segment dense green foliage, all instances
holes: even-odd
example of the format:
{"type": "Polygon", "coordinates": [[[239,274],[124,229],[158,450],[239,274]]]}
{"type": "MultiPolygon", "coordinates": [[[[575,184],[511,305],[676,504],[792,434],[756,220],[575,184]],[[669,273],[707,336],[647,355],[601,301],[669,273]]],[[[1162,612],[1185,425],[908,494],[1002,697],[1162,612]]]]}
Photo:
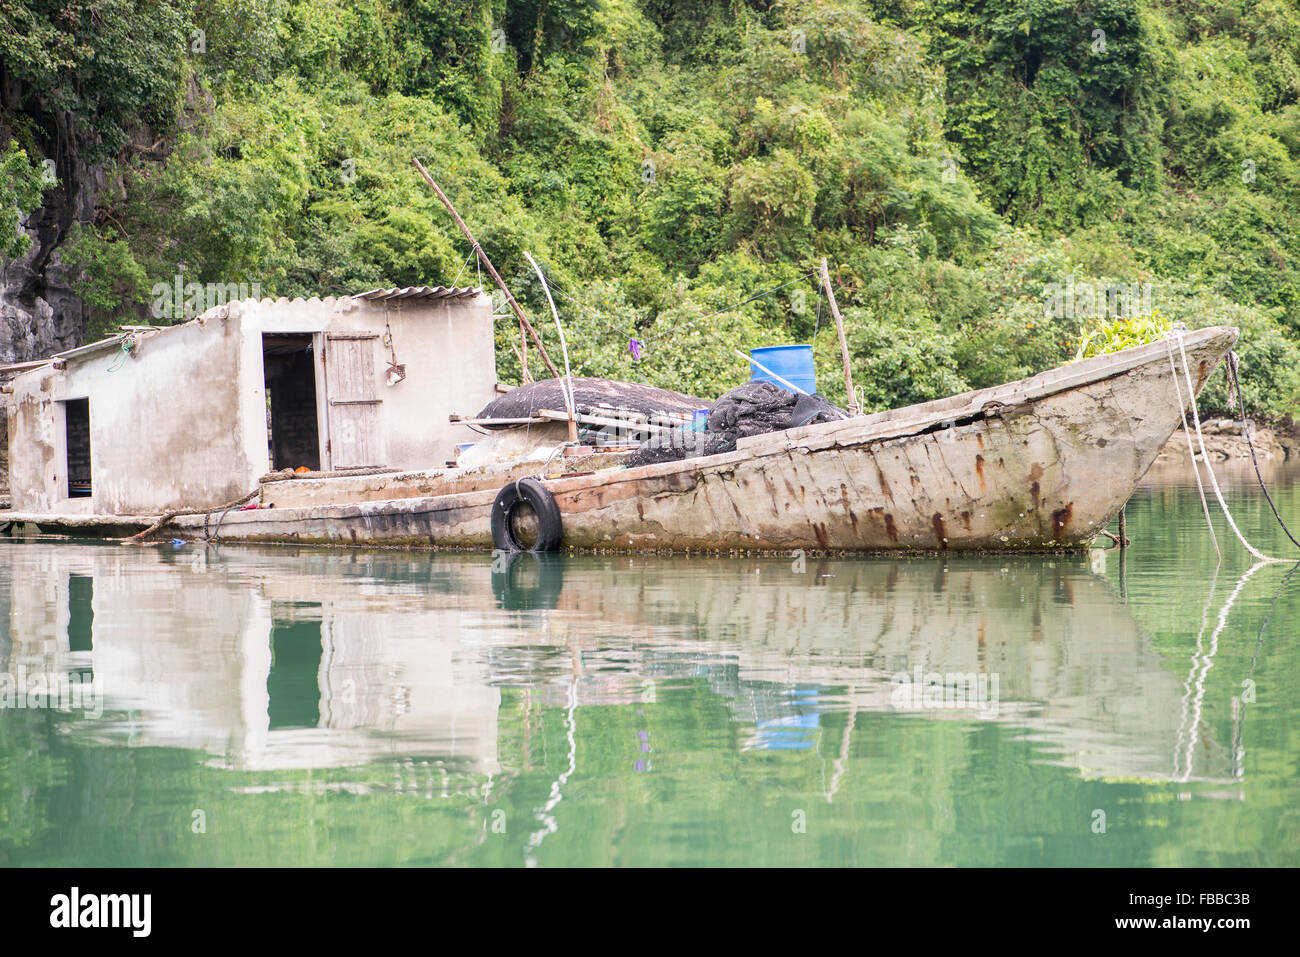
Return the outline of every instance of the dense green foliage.
{"type": "MultiPolygon", "coordinates": [[[[541,315],[544,300],[523,251],[544,263],[566,319],[575,371],[632,378],[712,396],[749,375],[733,348],[813,340],[825,394],[843,400],[835,338],[812,269],[829,256],[866,405],[874,409],[1008,380],[1074,358],[1086,329],[1113,315],[1114,288],[1143,290],[1125,300],[1130,318],[1241,325],[1246,395],[1258,411],[1287,418],[1300,400],[1300,9],[1290,0],[1166,3],[1155,0],[685,0],[274,0],[148,0],[0,0],[0,66],[29,90],[27,111],[67,110],[117,166],[95,222],[70,239],[64,256],[86,267],[83,293],[101,331],[144,309],[153,283],[170,283],[179,269],[200,282],[255,283],[268,295],[342,294],[381,284],[447,283],[475,275],[468,246],[409,164],[418,155],[452,198],[519,298],[541,315]],[[1088,307],[1052,308],[1054,288],[1085,286],[1103,290],[1088,307]],[[139,127],[158,148],[124,145],[139,127]],[[639,362],[627,347],[632,337],[646,344],[639,362]],[[721,314],[757,291],[778,291],[721,314]]],[[[30,210],[34,201],[9,148],[0,206],[30,210]]],[[[501,320],[498,361],[503,379],[517,373],[514,324],[501,320]]],[[[31,120],[19,112],[2,118],[11,138],[36,158],[31,120]]]]}
{"type": "Polygon", "coordinates": [[[26,152],[12,140],[0,150],[0,209],[5,210],[4,219],[0,223],[0,257],[7,258],[23,255],[30,246],[30,238],[18,229],[25,211],[33,210],[40,203],[43,168],[31,165],[26,152]]]}

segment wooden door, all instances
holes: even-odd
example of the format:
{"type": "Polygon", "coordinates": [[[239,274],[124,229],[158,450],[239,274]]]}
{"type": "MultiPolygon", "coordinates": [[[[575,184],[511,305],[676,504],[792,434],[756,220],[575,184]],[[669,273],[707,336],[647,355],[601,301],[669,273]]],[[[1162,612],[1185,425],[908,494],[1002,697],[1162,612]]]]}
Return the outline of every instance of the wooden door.
{"type": "Polygon", "coordinates": [[[328,418],[330,467],[336,469],[383,466],[384,454],[379,416],[381,400],[377,393],[375,366],[375,352],[379,337],[375,334],[341,334],[329,333],[325,335],[324,361],[328,418]]]}

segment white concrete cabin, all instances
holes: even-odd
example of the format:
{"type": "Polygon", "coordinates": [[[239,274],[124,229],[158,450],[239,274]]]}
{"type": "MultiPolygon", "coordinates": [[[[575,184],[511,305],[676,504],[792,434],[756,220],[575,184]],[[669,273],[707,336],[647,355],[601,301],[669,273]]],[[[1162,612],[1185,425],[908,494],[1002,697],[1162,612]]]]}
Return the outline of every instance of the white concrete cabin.
{"type": "Polygon", "coordinates": [[[148,515],[178,508],[217,506],[252,491],[260,477],[275,469],[306,467],[314,471],[377,467],[411,470],[442,467],[474,433],[447,420],[449,412],[479,409],[494,397],[496,374],[491,297],[474,287],[381,289],[339,299],[243,300],[214,308],[175,327],[141,328],[9,370],[14,376],[6,383],[12,508],[16,511],[62,515],[148,515]]]}

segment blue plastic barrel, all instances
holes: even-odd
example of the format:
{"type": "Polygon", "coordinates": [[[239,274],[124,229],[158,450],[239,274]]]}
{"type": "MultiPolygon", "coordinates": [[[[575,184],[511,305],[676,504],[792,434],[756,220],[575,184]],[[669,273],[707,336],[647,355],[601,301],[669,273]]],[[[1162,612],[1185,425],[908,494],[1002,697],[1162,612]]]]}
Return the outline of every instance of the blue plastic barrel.
{"type": "MultiPolygon", "coordinates": [[[[816,378],[811,345],[787,345],[750,349],[751,356],[769,370],[810,395],[816,393],[816,378]]],[[[752,365],[751,381],[768,381],[782,388],[789,388],[752,365]]]]}

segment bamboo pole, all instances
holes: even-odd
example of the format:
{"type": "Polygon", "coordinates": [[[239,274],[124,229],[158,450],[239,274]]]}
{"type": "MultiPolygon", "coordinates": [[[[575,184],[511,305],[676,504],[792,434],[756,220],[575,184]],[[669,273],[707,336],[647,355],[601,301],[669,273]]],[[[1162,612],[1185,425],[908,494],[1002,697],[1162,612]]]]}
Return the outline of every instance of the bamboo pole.
{"type": "Polygon", "coordinates": [[[820,274],[828,299],[831,311],[837,330],[841,350],[843,366],[843,372],[846,385],[847,406],[851,415],[856,416],[860,414],[852,381],[849,355],[843,323],[831,285],[827,263],[827,259],[823,257],[820,263],[820,274]]]}
{"type": "Polygon", "coordinates": [[[550,358],[537,332],[529,321],[464,221],[443,192],[417,158],[413,157],[412,163],[446,208],[463,233],[472,244],[473,249],[488,272],[506,297],[508,303],[517,316],[521,324],[531,336],[543,360],[554,377],[559,378],[560,374],[550,358]]]}
{"type": "Polygon", "coordinates": [[[531,383],[533,380],[528,368],[527,337],[526,331],[524,325],[520,323],[519,328],[521,341],[520,346],[516,351],[521,363],[521,382],[524,384],[531,383]]]}

